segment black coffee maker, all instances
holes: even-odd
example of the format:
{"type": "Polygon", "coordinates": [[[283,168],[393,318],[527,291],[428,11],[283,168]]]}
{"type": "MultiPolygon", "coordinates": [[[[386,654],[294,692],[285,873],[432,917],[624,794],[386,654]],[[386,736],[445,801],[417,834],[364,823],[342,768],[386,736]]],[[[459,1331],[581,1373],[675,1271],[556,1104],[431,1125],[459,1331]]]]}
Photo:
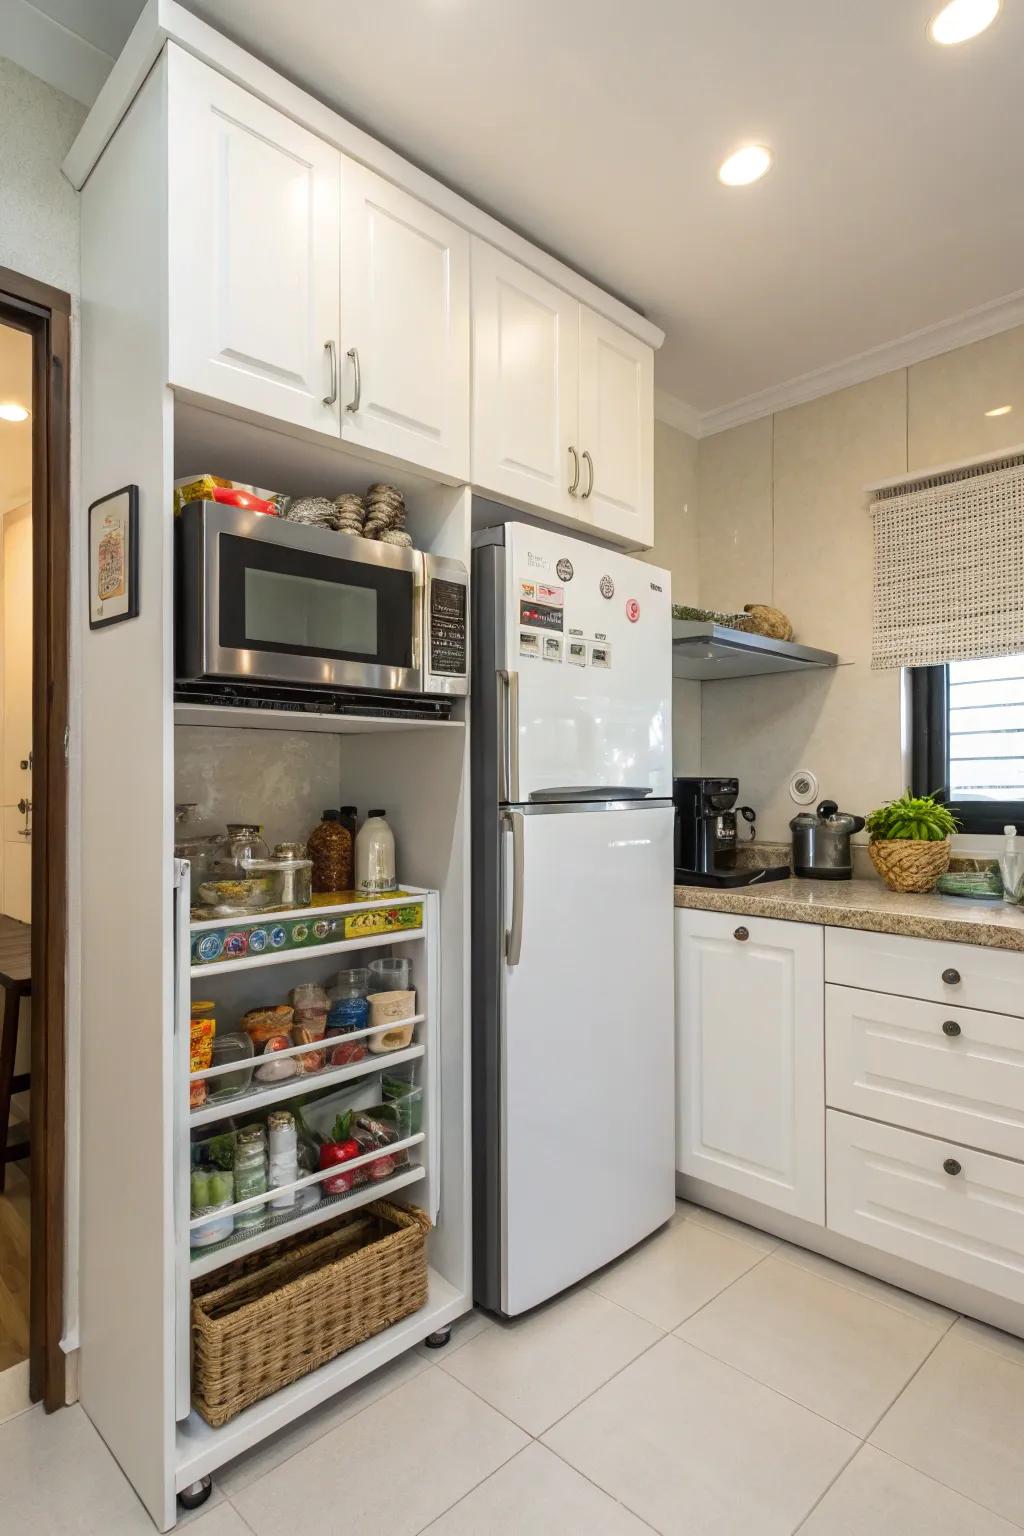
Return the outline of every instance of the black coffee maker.
{"type": "Polygon", "coordinates": [[[755,814],[747,808],[735,809],[739,793],[738,779],[726,777],[680,777],[673,780],[673,799],[675,807],[675,881],[679,884],[714,886],[742,886],[788,877],[788,866],[760,866],[737,863],[737,815],[752,823],[755,814]]]}

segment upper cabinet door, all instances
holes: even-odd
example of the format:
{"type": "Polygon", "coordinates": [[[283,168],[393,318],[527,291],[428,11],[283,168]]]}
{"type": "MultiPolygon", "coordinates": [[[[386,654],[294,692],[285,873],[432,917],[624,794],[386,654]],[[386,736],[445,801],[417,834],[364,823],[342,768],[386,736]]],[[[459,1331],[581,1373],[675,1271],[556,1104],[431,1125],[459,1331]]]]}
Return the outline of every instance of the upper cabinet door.
{"type": "Polygon", "coordinates": [[[570,518],[580,517],[578,454],[578,302],[480,239],[472,240],[473,385],[473,485],[482,491],[513,503],[570,518]],[[575,499],[568,489],[576,481],[575,499]]]}
{"type": "Polygon", "coordinates": [[[580,312],[580,447],[584,462],[581,490],[583,517],[598,531],[640,547],[650,547],[654,542],[653,493],[653,354],[651,349],[608,320],[583,307],[580,312]]]}
{"type": "Polygon", "coordinates": [[[169,62],[170,383],[291,423],[339,436],[337,395],[340,292],[339,202],[341,157],[338,151],[192,57],[172,47],[169,62]]]}
{"type": "Polygon", "coordinates": [[[342,171],[342,438],[462,481],[469,480],[469,236],[465,231],[377,175],[346,159],[342,171]]]}

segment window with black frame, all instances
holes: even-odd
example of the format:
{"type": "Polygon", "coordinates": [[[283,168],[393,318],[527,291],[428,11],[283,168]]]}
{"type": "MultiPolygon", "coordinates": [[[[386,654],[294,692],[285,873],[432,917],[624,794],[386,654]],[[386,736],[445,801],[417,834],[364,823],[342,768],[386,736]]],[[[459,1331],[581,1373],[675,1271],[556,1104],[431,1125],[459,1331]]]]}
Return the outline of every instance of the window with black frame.
{"type": "Polygon", "coordinates": [[[910,669],[912,785],[915,794],[938,792],[959,819],[964,833],[1000,833],[1006,823],[1024,827],[1024,653],[910,669]]]}

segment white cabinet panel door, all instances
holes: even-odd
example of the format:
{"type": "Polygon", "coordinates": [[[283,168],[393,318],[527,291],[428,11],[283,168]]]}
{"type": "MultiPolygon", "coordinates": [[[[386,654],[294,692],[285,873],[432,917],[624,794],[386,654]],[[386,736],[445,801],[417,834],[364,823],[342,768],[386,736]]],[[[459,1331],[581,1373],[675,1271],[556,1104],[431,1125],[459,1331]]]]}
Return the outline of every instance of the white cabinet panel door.
{"type": "Polygon", "coordinates": [[[821,927],[708,912],[679,910],[676,937],[678,1063],[677,1166],[681,1172],[820,1225],[824,1221],[823,947],[821,927]]]}
{"type": "Polygon", "coordinates": [[[1024,1164],[831,1110],[827,1113],[828,1183],[828,1227],[832,1230],[951,1277],[1019,1303],[1024,1302],[1024,1164]]]}
{"type": "Polygon", "coordinates": [[[825,930],[826,978],[832,983],[1024,1017],[1024,954],[979,945],[834,928],[825,930]]]}
{"type": "Polygon", "coordinates": [[[579,307],[575,300],[479,239],[472,242],[473,390],[473,485],[481,491],[511,502],[575,519],[581,516],[580,498],[571,496],[568,488],[576,477],[571,447],[577,451],[579,307]]]}
{"type": "Polygon", "coordinates": [[[339,436],[338,402],[324,403],[333,394],[329,343],[336,349],[339,338],[340,280],[339,202],[341,157],[338,151],[192,57],[170,47],[169,90],[170,383],[284,421],[339,436]]]}
{"type": "Polygon", "coordinates": [[[583,307],[580,312],[580,446],[584,459],[582,491],[583,517],[598,530],[643,548],[654,543],[653,478],[653,354],[650,348],[604,318],[583,307]]]}
{"type": "Polygon", "coordinates": [[[828,1106],[982,1148],[995,1153],[1024,1160],[1024,1029],[1019,1018],[829,984],[826,988],[826,1073],[828,1106]]]}
{"type": "Polygon", "coordinates": [[[469,477],[469,234],[380,177],[346,158],[342,171],[342,438],[465,482],[469,477]]]}

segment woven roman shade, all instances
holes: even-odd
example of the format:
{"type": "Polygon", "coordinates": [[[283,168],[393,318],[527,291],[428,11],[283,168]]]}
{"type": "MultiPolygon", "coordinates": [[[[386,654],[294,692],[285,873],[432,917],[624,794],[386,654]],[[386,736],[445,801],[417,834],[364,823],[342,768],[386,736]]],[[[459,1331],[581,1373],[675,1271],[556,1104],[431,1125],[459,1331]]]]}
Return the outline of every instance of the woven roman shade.
{"type": "Polygon", "coordinates": [[[1006,655],[1024,651],[1024,452],[995,461],[945,472],[877,490],[871,504],[874,526],[874,561],[872,669],[884,670],[1006,655]]]}

